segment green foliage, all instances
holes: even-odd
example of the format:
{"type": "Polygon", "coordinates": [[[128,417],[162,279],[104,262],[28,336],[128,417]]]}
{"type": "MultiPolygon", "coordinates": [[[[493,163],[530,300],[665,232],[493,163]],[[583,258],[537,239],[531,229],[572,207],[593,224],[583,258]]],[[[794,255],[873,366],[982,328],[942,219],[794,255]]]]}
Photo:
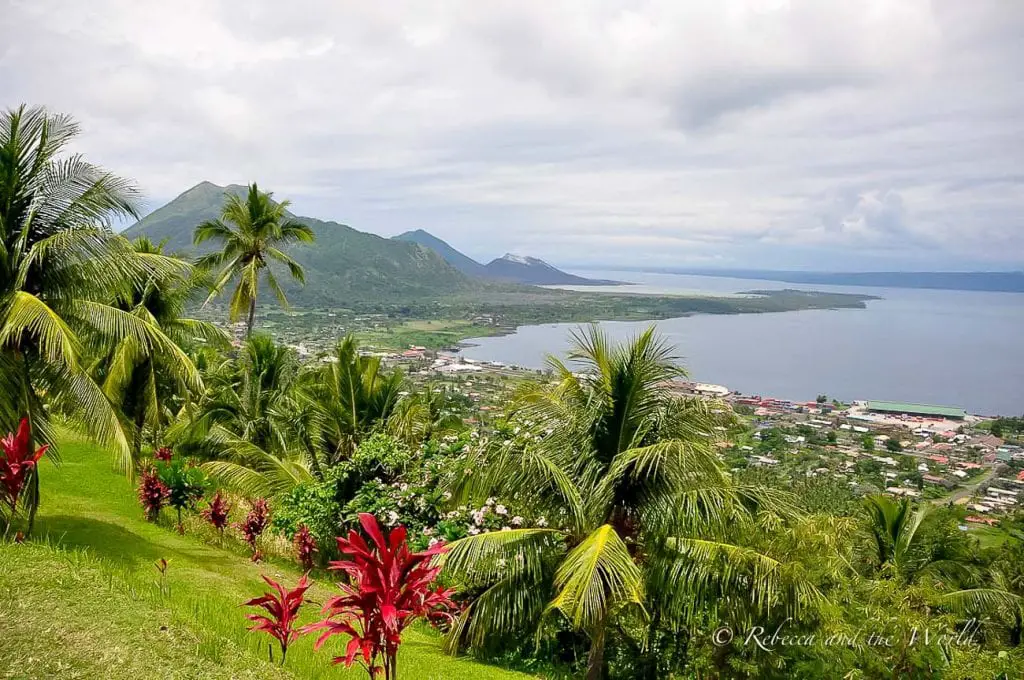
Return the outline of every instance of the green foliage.
{"type": "Polygon", "coordinates": [[[197,504],[202,498],[208,485],[208,481],[202,470],[190,461],[186,461],[181,455],[175,455],[168,461],[160,461],[156,463],[157,473],[161,482],[167,487],[168,492],[167,503],[177,511],[179,531],[183,531],[182,524],[182,510],[195,510],[197,504]]]}
{"type": "Polygon", "coordinates": [[[885,445],[887,450],[894,453],[899,452],[903,450],[901,443],[897,439],[893,438],[886,439],[885,445]]]}

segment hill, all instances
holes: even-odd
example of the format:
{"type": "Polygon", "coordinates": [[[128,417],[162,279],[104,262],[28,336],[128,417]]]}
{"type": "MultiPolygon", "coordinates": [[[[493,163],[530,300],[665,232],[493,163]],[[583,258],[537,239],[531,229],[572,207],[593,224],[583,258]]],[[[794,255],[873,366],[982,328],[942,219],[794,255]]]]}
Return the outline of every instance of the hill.
{"type": "MultiPolygon", "coordinates": [[[[365,301],[435,297],[473,290],[477,284],[444,260],[435,250],[412,242],[385,238],[360,231],[339,223],[292,215],[294,219],[310,226],[316,233],[317,241],[314,245],[293,247],[291,254],[306,270],[306,287],[290,283],[284,284],[293,304],[343,306],[348,300],[365,301]]],[[[192,234],[197,224],[219,216],[226,193],[243,193],[246,187],[235,185],[224,187],[203,181],[125,230],[124,235],[130,239],[144,234],[158,241],[165,240],[173,252],[193,253],[192,234]]],[[[204,251],[214,246],[203,244],[204,251]]],[[[290,280],[286,277],[279,277],[282,282],[290,280]]]]}
{"type": "Polygon", "coordinates": [[[443,240],[421,229],[417,229],[393,237],[394,239],[416,243],[432,249],[459,271],[469,276],[503,282],[536,285],[607,285],[620,283],[613,281],[590,279],[566,273],[537,258],[507,254],[484,265],[465,255],[443,240]]]}
{"type": "Polygon", "coordinates": [[[421,229],[417,229],[394,236],[393,239],[420,244],[435,251],[451,265],[464,274],[487,279],[488,274],[485,266],[462,253],[443,240],[421,229]]]}
{"type": "Polygon", "coordinates": [[[488,277],[496,280],[537,285],[613,285],[620,282],[584,278],[564,272],[537,258],[506,253],[502,258],[497,258],[488,263],[485,268],[488,277]]]}

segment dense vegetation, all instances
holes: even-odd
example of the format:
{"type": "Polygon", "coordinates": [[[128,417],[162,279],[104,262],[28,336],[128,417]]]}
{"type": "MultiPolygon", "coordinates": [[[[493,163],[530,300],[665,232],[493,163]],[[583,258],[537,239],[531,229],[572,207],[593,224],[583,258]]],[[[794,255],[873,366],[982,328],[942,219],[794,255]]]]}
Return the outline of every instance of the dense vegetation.
{"type": "MultiPolygon", "coordinates": [[[[234,648],[263,651],[265,641],[248,643],[239,603],[261,608],[253,630],[272,634],[282,673],[323,676],[329,654],[314,654],[303,635],[317,631],[348,636],[338,659],[397,677],[502,677],[510,674],[464,663],[438,666],[439,634],[409,627],[419,646],[398,651],[408,624],[419,616],[439,626],[450,654],[467,654],[552,677],[623,678],[705,677],[754,678],[888,677],[1011,678],[1024,666],[1024,549],[1019,536],[983,550],[960,526],[956,510],[874,496],[854,498],[848,489],[800,487],[726,468],[721,444],[746,426],[724,403],[673,396],[666,383],[683,373],[675,356],[652,329],[618,346],[594,327],[576,332],[570,365],[552,359],[550,374],[522,384],[497,419],[485,428],[468,422],[467,404],[441,388],[413,386],[406,375],[361,352],[353,337],[339,338],[331,356],[304,365],[295,351],[256,331],[231,349],[219,330],[185,316],[187,302],[237,285],[232,310],[254,322],[255,280],[274,240],[312,236],[253,186],[246,199],[228,198],[223,215],[235,227],[196,220],[198,241],[212,234],[223,241],[219,253],[192,264],[145,240],[130,241],[111,232],[110,220],[135,211],[132,185],[61,151],[77,131],[70,119],[23,107],[0,119],[0,352],[0,428],[7,432],[0,460],[0,520],[9,539],[0,550],[13,575],[0,573],[2,591],[16,606],[0,609],[16,654],[0,649],[17,676],[60,671],[32,667],[46,623],[37,612],[67,608],[69,628],[84,649],[58,649],[60,660],[91,676],[102,672],[95,650],[104,643],[84,622],[102,614],[137,658],[153,644],[151,635],[132,631],[131,618],[174,616],[181,635],[201,640],[191,664],[178,651],[158,642],[152,663],[133,662],[139,674],[208,673],[219,664],[234,669],[234,648]],[[47,487],[39,467],[73,439],[61,426],[88,436],[119,464],[121,484],[99,475],[95,456],[68,456],[73,473],[47,487]],[[129,554],[130,574],[116,578],[90,557],[72,557],[73,575],[64,575],[66,560],[37,539],[36,509],[52,497],[64,513],[43,515],[43,533],[106,556],[129,554]],[[318,582],[340,579],[340,595],[325,601],[324,620],[316,621],[305,591],[327,595],[318,582]],[[285,573],[259,597],[259,562],[285,573]],[[97,579],[116,592],[106,613],[97,579]],[[36,584],[45,568],[61,575],[54,584],[36,584]],[[288,563],[312,570],[310,585],[288,563]],[[145,561],[150,586],[136,573],[145,561]]],[[[270,678],[276,671],[253,660],[245,674],[270,678]]],[[[766,297],[736,300],[736,306],[774,304],[766,297]]],[[[643,314],[673,303],[654,297],[643,314]]],[[[780,299],[808,299],[808,294],[787,292],[780,299]]]]}

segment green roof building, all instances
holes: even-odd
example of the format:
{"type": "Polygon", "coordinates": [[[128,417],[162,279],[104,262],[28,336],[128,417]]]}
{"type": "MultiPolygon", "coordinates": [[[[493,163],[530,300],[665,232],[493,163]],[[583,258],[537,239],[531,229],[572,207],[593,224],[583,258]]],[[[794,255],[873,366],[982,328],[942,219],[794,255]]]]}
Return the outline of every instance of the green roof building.
{"type": "Polygon", "coordinates": [[[931,417],[940,417],[954,419],[964,419],[967,415],[965,410],[961,408],[932,405],[885,401],[867,401],[867,410],[871,412],[931,417]]]}

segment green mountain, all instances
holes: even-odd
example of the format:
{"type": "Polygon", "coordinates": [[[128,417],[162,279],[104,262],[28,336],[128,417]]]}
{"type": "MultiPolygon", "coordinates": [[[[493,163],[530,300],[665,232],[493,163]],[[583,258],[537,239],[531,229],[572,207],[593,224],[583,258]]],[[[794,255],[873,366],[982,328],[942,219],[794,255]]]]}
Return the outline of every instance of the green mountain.
{"type": "Polygon", "coordinates": [[[488,274],[485,266],[462,253],[443,240],[421,229],[411,231],[392,237],[396,240],[405,241],[419,244],[435,251],[451,265],[466,275],[487,278],[488,274]]]}
{"type": "MultiPolygon", "coordinates": [[[[449,264],[435,250],[410,242],[390,239],[359,231],[343,224],[292,215],[295,219],[310,226],[316,234],[316,244],[295,246],[289,252],[306,269],[306,287],[290,283],[285,287],[292,304],[339,307],[350,301],[371,301],[433,298],[472,290],[477,284],[449,264]]],[[[245,193],[245,187],[234,185],[223,187],[203,181],[122,232],[128,239],[144,234],[157,241],[166,240],[170,251],[193,253],[192,236],[195,227],[202,222],[219,216],[226,193],[245,193]]],[[[290,277],[280,276],[279,281],[290,281],[290,277]]],[[[204,251],[214,247],[203,244],[204,251]]]]}

